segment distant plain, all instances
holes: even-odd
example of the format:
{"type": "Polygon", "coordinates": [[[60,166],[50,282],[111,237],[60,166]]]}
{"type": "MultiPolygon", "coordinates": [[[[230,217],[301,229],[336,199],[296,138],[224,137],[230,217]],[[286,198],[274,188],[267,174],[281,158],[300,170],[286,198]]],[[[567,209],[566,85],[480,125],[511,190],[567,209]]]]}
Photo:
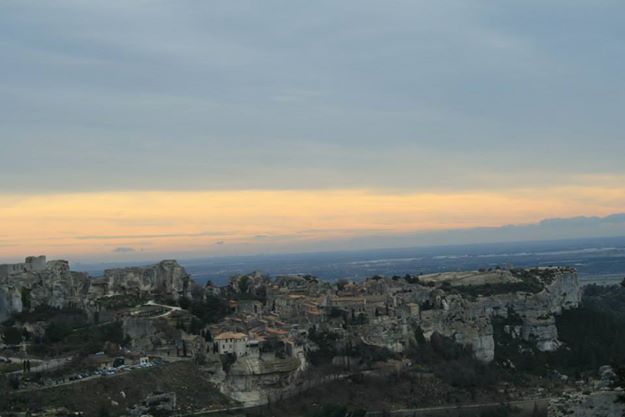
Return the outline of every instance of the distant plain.
{"type": "MultiPolygon", "coordinates": [[[[239,256],[178,259],[197,282],[204,283],[210,279],[215,285],[222,285],[233,275],[259,271],[273,276],[284,274],[310,274],[329,281],[345,278],[357,280],[376,275],[386,276],[495,268],[499,267],[535,267],[555,265],[573,267],[577,269],[581,280],[585,283],[613,284],[625,278],[625,237],[602,238],[492,244],[459,245],[370,250],[239,256]]],[[[73,269],[88,272],[93,276],[98,276],[107,268],[146,264],[159,260],[152,259],[140,262],[100,264],[74,264],[73,269]]]]}

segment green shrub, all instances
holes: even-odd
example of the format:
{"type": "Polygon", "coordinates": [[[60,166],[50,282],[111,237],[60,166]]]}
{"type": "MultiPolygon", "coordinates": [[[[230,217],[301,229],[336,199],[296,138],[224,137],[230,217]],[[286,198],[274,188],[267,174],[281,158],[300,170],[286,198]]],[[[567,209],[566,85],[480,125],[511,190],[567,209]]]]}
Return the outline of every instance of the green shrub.
{"type": "Polygon", "coordinates": [[[336,348],[336,342],[339,337],[337,334],[327,331],[318,331],[313,327],[309,332],[308,338],[317,345],[319,349],[315,351],[309,351],[308,358],[313,366],[330,363],[333,357],[339,353],[336,348]]]}
{"type": "Polygon", "coordinates": [[[229,307],[226,301],[218,297],[212,296],[208,296],[202,301],[192,301],[189,307],[189,311],[195,316],[201,320],[203,324],[209,324],[217,322],[230,313],[229,307]]]}
{"type": "Polygon", "coordinates": [[[21,291],[21,296],[22,306],[24,311],[30,311],[31,307],[31,290],[27,288],[22,288],[21,291]]]}
{"type": "Polygon", "coordinates": [[[349,415],[347,407],[336,405],[324,405],[322,409],[312,414],[311,413],[311,417],[346,417],[349,415]]]}
{"type": "Polygon", "coordinates": [[[72,328],[67,324],[51,322],[46,328],[45,331],[45,339],[46,343],[55,343],[60,342],[72,333],[72,328]]]}
{"type": "Polygon", "coordinates": [[[111,342],[123,346],[129,345],[130,341],[129,337],[124,334],[121,321],[102,325],[85,327],[86,328],[73,329],[66,325],[58,323],[50,323],[46,329],[43,343],[39,344],[41,347],[36,348],[40,353],[44,353],[54,346],[54,350],[65,352],[76,352],[84,354],[90,354],[95,353],[101,350],[106,342],[111,342]]]}
{"type": "Polygon", "coordinates": [[[493,322],[496,342],[495,353],[497,362],[511,361],[518,369],[541,375],[550,370],[557,369],[565,373],[577,374],[587,371],[595,371],[601,366],[606,364],[625,365],[625,338],[621,335],[625,334],[625,289],[618,286],[602,286],[590,285],[585,288],[581,307],[565,311],[556,317],[559,339],[565,346],[554,352],[539,352],[532,343],[513,338],[502,330],[507,321],[497,320],[493,322]]]}
{"type": "Polygon", "coordinates": [[[3,332],[2,337],[5,344],[12,345],[16,345],[21,343],[22,341],[23,330],[14,326],[6,327],[3,332]]]}

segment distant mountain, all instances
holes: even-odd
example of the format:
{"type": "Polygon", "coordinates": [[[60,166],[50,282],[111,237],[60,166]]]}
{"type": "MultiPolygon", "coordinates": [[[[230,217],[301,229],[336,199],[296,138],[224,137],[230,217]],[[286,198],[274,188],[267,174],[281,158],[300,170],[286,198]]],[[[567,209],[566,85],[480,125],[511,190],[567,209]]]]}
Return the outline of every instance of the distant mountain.
{"type": "MultiPolygon", "coordinates": [[[[590,217],[556,218],[546,219],[537,223],[518,225],[506,225],[498,227],[486,227],[425,232],[420,232],[392,235],[376,235],[362,236],[348,240],[351,249],[362,249],[405,246],[440,245],[509,242],[537,241],[625,236],[625,213],[619,213],[603,217],[590,217]]],[[[338,241],[334,242],[329,241],[327,247],[337,246],[337,249],[344,249],[346,245],[340,245],[338,241]]]]}

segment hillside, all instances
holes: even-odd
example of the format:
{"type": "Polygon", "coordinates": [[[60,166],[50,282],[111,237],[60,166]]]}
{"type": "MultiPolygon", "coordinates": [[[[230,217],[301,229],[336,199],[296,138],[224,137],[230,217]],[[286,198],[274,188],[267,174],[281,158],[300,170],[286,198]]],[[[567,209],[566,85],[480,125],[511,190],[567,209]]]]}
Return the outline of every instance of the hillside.
{"type": "Polygon", "coordinates": [[[126,408],[142,402],[152,392],[176,392],[181,411],[205,408],[219,408],[233,405],[234,403],[221,394],[215,386],[209,382],[205,374],[190,362],[177,362],[157,367],[143,369],[111,377],[103,377],[95,380],[26,392],[10,393],[8,397],[1,400],[6,404],[0,404],[0,409],[10,410],[14,408],[20,409],[27,404],[31,409],[63,407],[73,410],[83,410],[86,417],[97,416],[101,409],[105,408],[114,416],[127,413],[126,408]]]}

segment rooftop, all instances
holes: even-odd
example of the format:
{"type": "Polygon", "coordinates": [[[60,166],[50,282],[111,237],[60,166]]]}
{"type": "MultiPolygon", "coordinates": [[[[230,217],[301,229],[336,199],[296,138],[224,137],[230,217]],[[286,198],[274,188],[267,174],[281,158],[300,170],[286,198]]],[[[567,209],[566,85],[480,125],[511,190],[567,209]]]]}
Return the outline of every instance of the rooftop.
{"type": "Polygon", "coordinates": [[[225,332],[216,336],[215,339],[216,340],[236,339],[239,340],[247,338],[247,337],[248,336],[243,333],[233,332],[225,332]]]}

